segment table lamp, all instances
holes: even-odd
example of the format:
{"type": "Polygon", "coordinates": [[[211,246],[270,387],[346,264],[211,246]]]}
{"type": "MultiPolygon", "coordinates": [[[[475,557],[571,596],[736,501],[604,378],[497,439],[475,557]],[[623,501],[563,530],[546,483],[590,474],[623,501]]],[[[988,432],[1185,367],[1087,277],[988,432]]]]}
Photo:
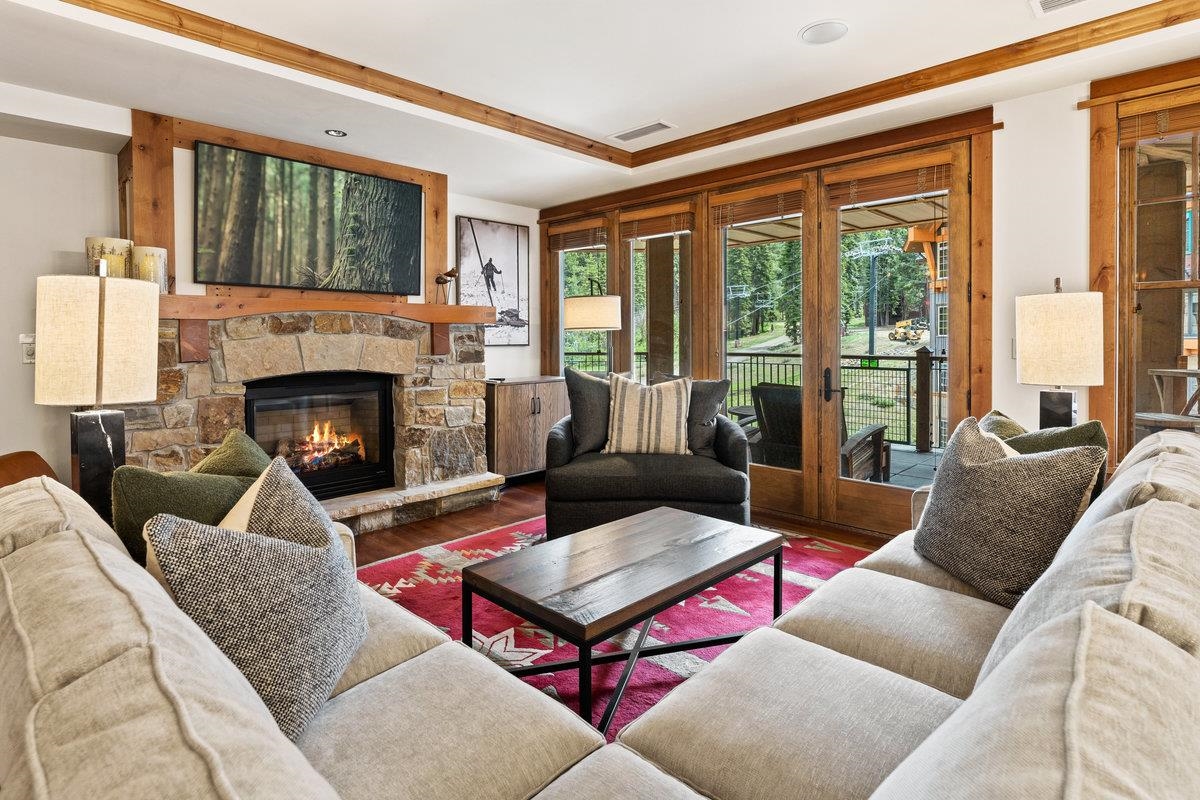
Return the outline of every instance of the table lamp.
{"type": "MultiPolygon", "coordinates": [[[[622,329],[621,308],[621,297],[617,295],[605,295],[600,293],[600,282],[589,278],[590,286],[596,293],[587,295],[564,298],[563,330],[592,330],[617,331],[622,329]]],[[[609,369],[612,367],[611,336],[608,340],[608,353],[609,369]]]]}
{"type": "Polygon", "coordinates": [[[38,277],[36,293],[36,323],[35,404],[81,407],[70,414],[71,450],[71,485],[106,521],[111,521],[111,484],[113,471],[125,462],[124,412],[102,406],[153,401],[157,395],[157,366],[159,285],[136,279],[107,278],[103,266],[98,276],[55,275],[38,277]]]}
{"type": "Polygon", "coordinates": [[[1039,424],[1043,428],[1075,425],[1078,420],[1075,391],[1063,391],[1063,386],[1096,386],[1104,383],[1104,357],[1103,296],[1100,292],[1062,293],[1060,279],[1055,280],[1056,293],[1016,297],[1016,352],[1019,384],[1053,386],[1053,390],[1041,390],[1039,424]]]}

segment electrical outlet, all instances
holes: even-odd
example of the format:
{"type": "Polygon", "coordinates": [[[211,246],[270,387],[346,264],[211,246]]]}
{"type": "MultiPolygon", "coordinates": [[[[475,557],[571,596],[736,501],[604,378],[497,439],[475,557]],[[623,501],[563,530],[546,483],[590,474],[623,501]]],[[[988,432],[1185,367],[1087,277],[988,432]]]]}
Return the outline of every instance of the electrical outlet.
{"type": "Polygon", "coordinates": [[[35,363],[36,351],[34,334],[19,334],[19,342],[21,350],[21,363],[24,365],[30,365],[35,363]]]}

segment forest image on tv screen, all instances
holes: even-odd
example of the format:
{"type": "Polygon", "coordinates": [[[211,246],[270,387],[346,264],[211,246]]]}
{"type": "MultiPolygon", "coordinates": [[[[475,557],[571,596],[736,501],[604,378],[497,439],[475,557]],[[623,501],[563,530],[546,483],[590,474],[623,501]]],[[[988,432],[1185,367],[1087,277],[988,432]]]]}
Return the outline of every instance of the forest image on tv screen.
{"type": "Polygon", "coordinates": [[[195,272],[197,282],[417,295],[421,289],[422,189],[419,185],[198,142],[195,147],[195,272]]]}

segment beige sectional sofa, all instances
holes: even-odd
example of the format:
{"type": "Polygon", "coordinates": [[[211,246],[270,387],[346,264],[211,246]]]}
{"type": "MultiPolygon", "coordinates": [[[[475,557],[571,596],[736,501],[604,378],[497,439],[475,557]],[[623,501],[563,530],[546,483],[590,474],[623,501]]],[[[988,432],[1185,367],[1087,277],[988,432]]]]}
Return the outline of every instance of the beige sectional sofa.
{"type": "Polygon", "coordinates": [[[74,493],[42,477],[0,491],[0,798],[451,798],[567,800],[598,798],[684,799],[1042,797],[1128,796],[1129,785],[1154,798],[1200,796],[1200,664],[1200,438],[1162,433],[1144,442],[1130,456],[1044,576],[1010,614],[916,554],[909,533],[834,578],[769,628],[754,631],[627,728],[611,746],[562,704],[530,687],[426,623],[362,587],[371,633],[324,708],[295,745],[284,737],[243,676],[175,605],[156,581],[130,559],[114,533],[74,493]]]}

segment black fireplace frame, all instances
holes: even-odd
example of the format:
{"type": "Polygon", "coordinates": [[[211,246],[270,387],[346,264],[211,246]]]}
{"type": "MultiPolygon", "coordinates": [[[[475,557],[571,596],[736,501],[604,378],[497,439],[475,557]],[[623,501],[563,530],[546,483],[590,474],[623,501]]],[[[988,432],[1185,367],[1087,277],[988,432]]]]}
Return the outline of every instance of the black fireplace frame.
{"type": "Polygon", "coordinates": [[[368,372],[320,372],[281,376],[246,382],[245,407],[246,433],[253,439],[255,434],[255,405],[257,401],[299,398],[315,394],[377,392],[380,417],[379,463],[359,464],[299,474],[300,479],[317,499],[326,499],[395,486],[394,463],[393,375],[368,372]]]}

